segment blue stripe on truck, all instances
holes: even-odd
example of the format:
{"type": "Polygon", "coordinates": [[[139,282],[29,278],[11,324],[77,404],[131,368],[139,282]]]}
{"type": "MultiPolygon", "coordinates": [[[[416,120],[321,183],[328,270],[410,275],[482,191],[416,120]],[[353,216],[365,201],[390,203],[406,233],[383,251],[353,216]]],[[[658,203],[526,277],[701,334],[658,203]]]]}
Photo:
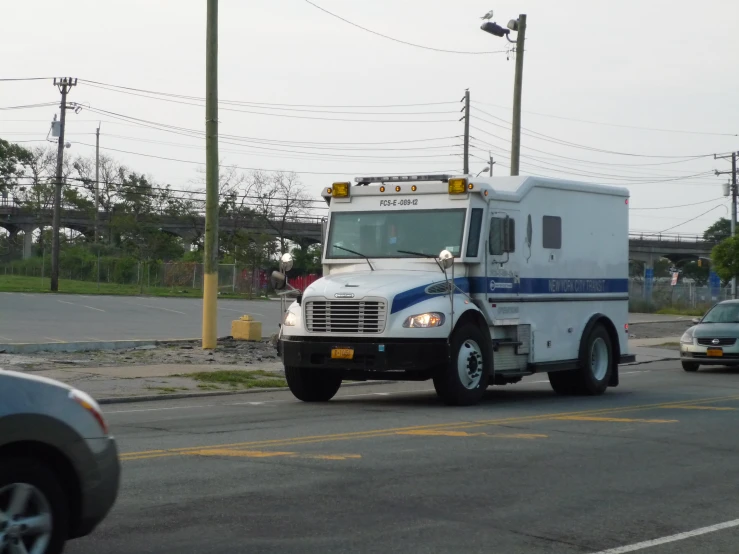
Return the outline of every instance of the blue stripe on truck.
{"type": "MultiPolygon", "coordinates": [[[[571,295],[577,297],[589,294],[609,294],[628,293],[628,279],[604,279],[590,278],[586,279],[538,278],[521,278],[517,284],[513,278],[483,277],[473,277],[469,278],[455,278],[455,284],[463,291],[475,294],[524,295],[571,295]]],[[[426,290],[431,284],[426,285],[407,290],[396,295],[392,302],[391,313],[396,313],[440,294],[428,294],[426,290]]],[[[506,301],[503,296],[499,301],[506,301]]]]}

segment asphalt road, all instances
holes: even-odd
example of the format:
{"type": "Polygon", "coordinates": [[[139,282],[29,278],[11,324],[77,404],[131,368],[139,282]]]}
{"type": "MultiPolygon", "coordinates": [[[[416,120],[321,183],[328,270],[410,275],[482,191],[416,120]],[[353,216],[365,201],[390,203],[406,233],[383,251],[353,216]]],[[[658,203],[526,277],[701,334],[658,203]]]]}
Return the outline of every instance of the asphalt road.
{"type": "Polygon", "coordinates": [[[334,401],[320,406],[299,403],[286,393],[260,393],[234,397],[110,405],[106,415],[123,453],[123,485],[116,507],[93,535],[69,544],[70,554],[177,553],[491,553],[618,553],[647,550],[648,554],[738,553],[739,521],[720,531],[711,526],[739,518],[739,388],[738,370],[710,370],[688,375],[673,362],[624,367],[621,386],[596,399],[555,397],[544,377],[490,390],[481,406],[453,409],[439,404],[429,383],[345,387],[334,401]],[[699,536],[673,536],[699,528],[699,536]],[[637,544],[667,537],[670,543],[637,544]]]}
{"type": "MultiPolygon", "coordinates": [[[[23,343],[194,338],[201,336],[202,300],[189,298],[134,297],[114,296],[30,294],[26,293],[0,293],[0,343],[23,343]]],[[[262,322],[264,337],[276,332],[280,316],[280,301],[252,301],[219,299],[218,304],[218,336],[229,336],[232,321],[248,313],[262,322]]],[[[676,317],[650,314],[630,314],[630,323],[665,321],[674,321],[676,317]]]]}
{"type": "MultiPolygon", "coordinates": [[[[97,341],[118,340],[192,338],[201,337],[202,299],[81,295],[65,295],[10,293],[0,293],[0,343],[97,341]]],[[[280,301],[251,301],[218,299],[218,336],[231,335],[231,321],[247,314],[262,322],[263,335],[267,336],[276,331],[280,316],[280,301]]]]}

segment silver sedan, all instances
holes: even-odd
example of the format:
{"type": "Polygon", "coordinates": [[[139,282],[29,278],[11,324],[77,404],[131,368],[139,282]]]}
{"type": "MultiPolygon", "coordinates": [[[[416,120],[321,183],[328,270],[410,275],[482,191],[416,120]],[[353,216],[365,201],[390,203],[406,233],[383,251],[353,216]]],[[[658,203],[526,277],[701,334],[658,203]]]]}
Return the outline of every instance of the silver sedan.
{"type": "Polygon", "coordinates": [[[0,554],[60,554],[66,540],[87,535],[103,520],[115,502],[119,487],[120,465],[115,441],[109,433],[99,405],[86,393],[50,379],[0,369],[0,554]]]}
{"type": "Polygon", "coordinates": [[[717,304],[707,312],[703,318],[693,320],[694,325],[687,330],[680,339],[680,349],[682,366],[685,371],[694,372],[702,365],[739,366],[739,300],[729,300],[717,304]]]}

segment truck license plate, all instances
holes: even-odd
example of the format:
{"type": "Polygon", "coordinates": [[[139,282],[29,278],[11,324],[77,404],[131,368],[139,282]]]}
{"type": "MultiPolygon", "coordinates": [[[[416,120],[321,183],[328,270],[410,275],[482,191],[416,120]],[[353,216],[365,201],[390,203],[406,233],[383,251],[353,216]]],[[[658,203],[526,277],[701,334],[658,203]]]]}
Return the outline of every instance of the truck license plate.
{"type": "Polygon", "coordinates": [[[708,350],[707,348],[707,356],[710,357],[722,357],[723,353],[722,349],[709,348],[708,350]]]}
{"type": "Polygon", "coordinates": [[[331,352],[331,359],[344,359],[349,360],[353,359],[354,353],[354,348],[334,348],[331,352]]]}

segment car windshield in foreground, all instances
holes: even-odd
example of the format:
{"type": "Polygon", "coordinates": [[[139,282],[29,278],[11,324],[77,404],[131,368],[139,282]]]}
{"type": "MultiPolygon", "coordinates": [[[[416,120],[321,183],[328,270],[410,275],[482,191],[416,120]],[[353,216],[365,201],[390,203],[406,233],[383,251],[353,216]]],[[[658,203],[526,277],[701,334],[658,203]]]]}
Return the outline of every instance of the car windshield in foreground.
{"type": "Polygon", "coordinates": [[[701,323],[739,323],[739,303],[735,304],[721,304],[717,305],[706,314],[701,323]]]}
{"type": "Polygon", "coordinates": [[[423,255],[436,256],[444,249],[449,250],[455,257],[460,255],[464,229],[465,209],[444,210],[423,210],[364,212],[334,212],[331,217],[326,258],[349,258],[360,257],[347,251],[354,251],[368,258],[412,258],[409,254],[398,252],[402,250],[423,255]]]}

